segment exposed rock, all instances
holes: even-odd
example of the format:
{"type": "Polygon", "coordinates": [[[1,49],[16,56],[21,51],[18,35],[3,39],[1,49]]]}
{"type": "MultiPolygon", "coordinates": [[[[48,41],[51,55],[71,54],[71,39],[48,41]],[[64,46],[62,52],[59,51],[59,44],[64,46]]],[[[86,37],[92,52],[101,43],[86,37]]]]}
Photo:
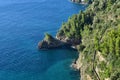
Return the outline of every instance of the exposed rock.
{"type": "Polygon", "coordinates": [[[79,0],[70,0],[75,3],[86,4],[90,3],[91,1],[79,0]]]}
{"type": "Polygon", "coordinates": [[[110,78],[105,78],[105,80],[110,80],[110,78]]]}
{"type": "Polygon", "coordinates": [[[59,40],[61,40],[61,41],[66,43],[72,46],[75,46],[80,44],[81,43],[81,39],[71,38],[69,38],[65,36],[58,35],[55,37],[59,40]]]}
{"type": "Polygon", "coordinates": [[[96,55],[100,62],[105,61],[103,62],[107,62],[105,58],[103,57],[99,51],[97,51],[97,55],[96,55]]]}
{"type": "Polygon", "coordinates": [[[90,75],[87,74],[87,80],[93,80],[90,75]]]}
{"type": "Polygon", "coordinates": [[[80,71],[80,69],[76,62],[77,60],[77,59],[73,61],[71,65],[71,67],[75,69],[76,70],[80,71]]]}
{"type": "Polygon", "coordinates": [[[44,39],[38,43],[38,48],[41,49],[49,49],[63,47],[68,47],[69,45],[68,44],[57,39],[52,37],[51,35],[47,34],[46,34],[44,39]]]}

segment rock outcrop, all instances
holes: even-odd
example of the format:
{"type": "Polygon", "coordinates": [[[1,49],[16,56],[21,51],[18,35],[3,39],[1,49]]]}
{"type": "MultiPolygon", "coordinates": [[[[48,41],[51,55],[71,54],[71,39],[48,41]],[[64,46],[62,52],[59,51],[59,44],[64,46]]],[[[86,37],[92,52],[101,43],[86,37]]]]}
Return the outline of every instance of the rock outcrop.
{"type": "Polygon", "coordinates": [[[70,0],[75,3],[86,4],[92,3],[91,0],[85,0],[87,1],[83,0],[70,0]]]}
{"type": "Polygon", "coordinates": [[[44,39],[38,43],[38,48],[41,49],[48,49],[57,48],[68,47],[70,45],[57,39],[52,37],[51,35],[47,34],[46,34],[44,39]]]}
{"type": "Polygon", "coordinates": [[[80,44],[81,43],[81,39],[71,38],[69,38],[65,36],[57,34],[56,38],[61,41],[66,43],[72,46],[75,46],[80,44]]]}

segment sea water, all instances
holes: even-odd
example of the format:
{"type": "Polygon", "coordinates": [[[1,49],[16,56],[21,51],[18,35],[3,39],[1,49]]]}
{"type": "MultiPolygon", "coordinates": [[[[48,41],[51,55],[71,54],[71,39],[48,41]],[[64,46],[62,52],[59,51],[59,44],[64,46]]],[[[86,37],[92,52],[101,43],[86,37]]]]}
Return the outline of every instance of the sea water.
{"type": "Polygon", "coordinates": [[[73,70],[70,66],[72,62],[78,55],[76,51],[65,49],[58,49],[41,51],[37,49],[38,42],[44,38],[44,33],[48,32],[54,36],[57,32],[63,22],[67,21],[68,17],[79,12],[81,10],[83,10],[87,7],[84,5],[80,5],[71,3],[67,0],[0,0],[0,80],[79,80],[79,73],[73,70]]]}

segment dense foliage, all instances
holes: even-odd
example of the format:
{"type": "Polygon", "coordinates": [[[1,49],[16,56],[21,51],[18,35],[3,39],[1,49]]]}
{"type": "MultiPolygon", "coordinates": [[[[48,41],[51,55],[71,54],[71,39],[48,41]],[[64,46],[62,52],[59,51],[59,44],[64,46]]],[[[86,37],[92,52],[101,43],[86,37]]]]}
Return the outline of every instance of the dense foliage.
{"type": "MultiPolygon", "coordinates": [[[[108,65],[101,63],[100,64],[101,66],[105,66],[101,69],[105,72],[103,72],[101,74],[101,76],[106,77],[110,77],[111,75],[112,80],[117,80],[118,77],[120,80],[120,72],[119,72],[119,76],[117,77],[115,78],[117,79],[113,79],[112,75],[114,75],[115,76],[116,71],[119,71],[120,71],[120,27],[117,28],[111,29],[109,29],[109,30],[104,36],[102,40],[101,44],[99,44],[98,49],[104,57],[105,59],[106,57],[106,60],[110,63],[108,65]]],[[[117,76],[117,73],[116,75],[117,76]]]]}
{"type": "Polygon", "coordinates": [[[80,56],[85,57],[83,60],[79,59],[77,60],[81,60],[82,66],[86,67],[85,68],[85,73],[89,75],[95,80],[96,80],[95,74],[93,73],[92,68],[92,67],[87,65],[93,65],[93,58],[95,50],[97,52],[96,54],[97,56],[94,62],[97,70],[98,70],[98,74],[101,80],[109,79],[112,80],[119,80],[120,78],[120,1],[118,0],[93,0],[92,4],[88,7],[86,11],[80,11],[80,13],[78,14],[76,14],[69,18],[67,22],[63,23],[63,24],[57,35],[66,37],[71,38],[81,39],[81,43],[78,49],[81,53],[80,56]],[[101,58],[102,56],[102,60],[101,58]]]}
{"type": "Polygon", "coordinates": [[[74,15],[71,17],[69,19],[67,23],[63,23],[61,30],[57,33],[60,35],[63,35],[70,38],[74,37],[75,38],[81,38],[81,31],[84,30],[84,26],[87,25],[92,24],[93,14],[93,12],[87,12],[85,13],[81,11],[78,15],[74,15]],[[88,16],[85,16],[86,15],[88,16]]]}
{"type": "Polygon", "coordinates": [[[45,36],[44,40],[48,41],[52,41],[50,40],[54,39],[50,34],[46,33],[45,32],[45,36]]]}

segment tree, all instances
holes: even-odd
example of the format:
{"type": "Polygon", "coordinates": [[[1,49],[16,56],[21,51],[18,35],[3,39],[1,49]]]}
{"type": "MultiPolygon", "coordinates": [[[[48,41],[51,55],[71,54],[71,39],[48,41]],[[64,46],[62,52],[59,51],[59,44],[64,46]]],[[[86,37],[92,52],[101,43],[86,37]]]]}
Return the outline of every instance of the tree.
{"type": "Polygon", "coordinates": [[[85,16],[83,12],[81,22],[84,23],[85,21],[85,16]]]}
{"type": "Polygon", "coordinates": [[[96,35],[95,39],[94,43],[95,41],[95,49],[98,50],[99,50],[99,39],[96,35]]]}
{"type": "Polygon", "coordinates": [[[115,46],[117,46],[115,48],[116,52],[116,56],[119,56],[120,54],[120,37],[118,37],[117,39],[116,37],[116,42],[115,46]]]}

